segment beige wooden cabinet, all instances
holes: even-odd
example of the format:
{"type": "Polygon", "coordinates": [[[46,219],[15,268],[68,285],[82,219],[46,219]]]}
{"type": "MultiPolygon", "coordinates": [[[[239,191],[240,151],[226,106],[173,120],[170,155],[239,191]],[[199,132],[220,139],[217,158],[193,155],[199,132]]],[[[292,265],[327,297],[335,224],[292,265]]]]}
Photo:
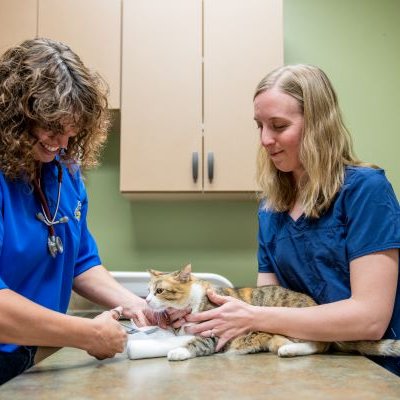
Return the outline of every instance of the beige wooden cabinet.
{"type": "Polygon", "coordinates": [[[167,192],[198,191],[202,190],[202,92],[202,9],[200,0],[129,0],[124,2],[123,23],[121,117],[121,191],[126,192],[167,192]],[[199,159],[199,176],[196,182],[192,177],[192,152],[197,152],[199,159]]]}
{"type": "Polygon", "coordinates": [[[47,37],[65,42],[76,52],[87,66],[99,72],[108,84],[110,89],[109,102],[109,108],[120,108],[120,81],[121,17],[121,0],[38,0],[38,36],[47,37]]]}
{"type": "Polygon", "coordinates": [[[36,37],[46,37],[65,42],[78,54],[87,66],[99,72],[107,82],[110,88],[109,103],[109,108],[120,108],[120,80],[122,0],[0,0],[0,53],[23,40],[36,37]]]}
{"type": "Polygon", "coordinates": [[[23,41],[23,40],[35,37],[37,32],[37,0],[0,0],[0,55],[7,49],[23,41]]]}
{"type": "Polygon", "coordinates": [[[189,192],[221,193],[252,192],[256,191],[255,174],[256,154],[258,135],[253,118],[252,98],[256,85],[266,73],[283,63],[282,0],[130,0],[124,2],[123,29],[121,119],[121,173],[120,188],[123,193],[143,194],[148,193],[182,193],[189,192]]]}

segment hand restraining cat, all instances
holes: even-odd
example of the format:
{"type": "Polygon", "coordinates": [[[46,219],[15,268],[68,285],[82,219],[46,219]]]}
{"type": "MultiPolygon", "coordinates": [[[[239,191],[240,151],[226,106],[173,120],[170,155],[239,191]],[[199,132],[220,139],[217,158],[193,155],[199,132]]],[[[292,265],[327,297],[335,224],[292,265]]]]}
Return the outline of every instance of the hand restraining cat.
{"type": "MultiPolygon", "coordinates": [[[[149,306],[155,310],[160,312],[170,307],[177,309],[191,308],[193,313],[200,312],[217,307],[210,302],[206,294],[207,289],[211,289],[220,295],[231,296],[242,300],[252,305],[274,307],[308,307],[316,304],[309,296],[274,285],[270,285],[254,288],[244,288],[236,289],[215,287],[209,282],[198,279],[191,273],[191,264],[178,271],[167,273],[153,270],[149,270],[151,277],[149,286],[150,292],[146,299],[149,306]]],[[[392,340],[340,342],[318,342],[301,340],[264,332],[252,332],[245,335],[236,337],[225,345],[224,350],[228,353],[244,354],[268,351],[275,353],[282,357],[290,357],[327,352],[329,348],[346,352],[356,352],[367,355],[400,356],[400,341],[392,340]]],[[[199,356],[209,355],[215,353],[217,338],[185,335],[181,343],[176,344],[165,353],[169,360],[183,360],[199,356]]]]}

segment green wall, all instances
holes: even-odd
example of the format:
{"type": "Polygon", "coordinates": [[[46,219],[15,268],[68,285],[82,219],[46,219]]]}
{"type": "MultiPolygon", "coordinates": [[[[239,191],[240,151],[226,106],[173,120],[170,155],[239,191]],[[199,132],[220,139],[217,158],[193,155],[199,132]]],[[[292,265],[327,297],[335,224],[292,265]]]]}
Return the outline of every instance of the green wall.
{"type": "MultiPolygon", "coordinates": [[[[396,149],[400,148],[400,30],[400,0],[284,0],[285,63],[308,63],[320,66],[327,72],[337,90],[346,123],[353,135],[356,151],[360,158],[378,164],[384,168],[396,191],[400,195],[399,163],[396,149]]],[[[256,253],[257,219],[257,205],[253,202],[221,201],[153,202],[130,202],[119,194],[119,132],[112,132],[104,153],[102,167],[87,173],[87,187],[90,200],[89,225],[97,241],[104,264],[111,270],[145,270],[150,267],[171,270],[191,261],[195,271],[219,273],[227,277],[237,286],[255,284],[257,269],[256,253]]],[[[261,77],[254,77],[255,86],[261,77]]]]}
{"type": "Polygon", "coordinates": [[[397,150],[400,145],[400,0],[284,0],[285,46],[285,63],[310,63],[320,66],[328,75],[336,88],[346,124],[353,136],[356,152],[361,159],[377,164],[384,168],[398,195],[400,195],[400,164],[397,150]]]}

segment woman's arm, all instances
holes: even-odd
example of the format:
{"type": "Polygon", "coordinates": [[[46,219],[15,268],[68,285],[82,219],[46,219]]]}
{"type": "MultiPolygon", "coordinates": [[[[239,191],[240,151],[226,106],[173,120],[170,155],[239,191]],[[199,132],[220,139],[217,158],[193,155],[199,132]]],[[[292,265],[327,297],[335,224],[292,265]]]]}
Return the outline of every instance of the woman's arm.
{"type": "Polygon", "coordinates": [[[132,319],[138,326],[158,324],[164,326],[167,324],[164,320],[165,316],[153,313],[147,306],[145,299],[139,297],[117,282],[107,270],[101,265],[92,268],[77,276],[74,281],[74,289],[78,294],[95,303],[111,308],[118,306],[123,306],[123,315],[127,318],[132,319]]]}
{"type": "Polygon", "coordinates": [[[279,285],[279,282],[277,278],[275,273],[258,273],[257,282],[257,286],[272,285],[279,285]]]}
{"type": "Polygon", "coordinates": [[[122,352],[126,343],[127,335],[116,320],[115,313],[106,311],[94,319],[75,317],[56,312],[43,307],[8,289],[1,289],[0,294],[0,343],[12,343],[22,345],[29,345],[53,347],[73,347],[85,350],[91,355],[99,359],[112,357],[118,352],[122,352]]]}
{"type": "MultiPolygon", "coordinates": [[[[328,341],[335,340],[379,340],[385,332],[392,316],[396,292],[398,273],[398,263],[399,253],[398,249],[394,249],[361,257],[352,261],[350,266],[351,298],[344,300],[309,308],[295,309],[280,308],[275,310],[270,308],[273,320],[269,323],[273,333],[277,332],[296,337],[307,339],[328,341]]],[[[262,325],[262,321],[257,317],[256,327],[262,325]]]]}
{"type": "Polygon", "coordinates": [[[89,300],[106,307],[112,308],[120,305],[124,307],[124,311],[134,306],[140,309],[144,307],[145,303],[145,300],[137,296],[124,287],[112,277],[112,276],[102,265],[98,265],[87,270],[75,278],[73,288],[75,292],[89,300]]]}
{"type": "Polygon", "coordinates": [[[264,331],[309,340],[332,341],[361,340],[376,340],[381,338],[387,328],[392,315],[396,291],[398,275],[399,249],[393,249],[364,256],[352,261],[350,265],[351,298],[328,304],[305,308],[259,307],[252,306],[235,299],[210,294],[210,298],[214,303],[221,304],[221,307],[202,313],[187,316],[186,319],[191,322],[203,322],[186,329],[191,333],[200,333],[205,336],[211,336],[211,329],[215,335],[219,337],[218,350],[229,340],[241,334],[252,331],[264,331]]]}

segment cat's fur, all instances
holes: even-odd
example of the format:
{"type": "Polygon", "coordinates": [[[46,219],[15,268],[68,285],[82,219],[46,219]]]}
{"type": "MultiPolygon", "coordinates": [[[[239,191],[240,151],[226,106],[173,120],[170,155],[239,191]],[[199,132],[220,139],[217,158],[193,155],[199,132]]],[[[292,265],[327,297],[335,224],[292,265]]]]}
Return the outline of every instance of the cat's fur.
{"type": "MultiPolygon", "coordinates": [[[[253,305],[275,307],[308,307],[316,304],[309,296],[274,285],[270,285],[254,288],[242,288],[238,289],[215,287],[209,282],[198,279],[191,273],[191,265],[189,264],[181,270],[168,273],[153,270],[149,270],[151,277],[149,286],[150,292],[146,299],[150,307],[157,311],[162,311],[168,308],[183,309],[190,306],[193,313],[200,312],[217,307],[210,302],[206,294],[207,289],[211,289],[220,295],[234,297],[253,305]]],[[[275,353],[282,357],[290,357],[327,352],[330,348],[346,352],[356,352],[366,355],[400,356],[400,341],[392,340],[340,342],[321,342],[307,341],[264,332],[253,332],[237,337],[225,345],[224,350],[228,353],[246,354],[267,351],[275,353]]],[[[190,338],[186,335],[179,346],[168,351],[167,356],[169,360],[183,360],[199,356],[209,355],[215,353],[217,338],[194,336],[190,338]]]]}

